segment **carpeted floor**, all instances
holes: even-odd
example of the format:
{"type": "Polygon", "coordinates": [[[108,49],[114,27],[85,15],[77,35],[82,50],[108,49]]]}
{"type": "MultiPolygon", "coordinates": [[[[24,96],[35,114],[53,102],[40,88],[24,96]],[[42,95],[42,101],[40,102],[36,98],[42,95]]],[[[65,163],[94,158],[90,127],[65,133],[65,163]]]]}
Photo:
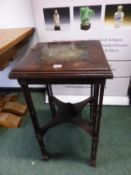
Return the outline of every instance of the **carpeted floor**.
{"type": "MultiPolygon", "coordinates": [[[[39,148],[36,141],[29,114],[26,117],[21,128],[17,129],[8,129],[0,128],[0,175],[131,175],[131,107],[122,107],[104,106],[103,111],[103,116],[101,122],[100,142],[98,148],[97,167],[93,168],[88,165],[88,159],[90,156],[90,139],[83,130],[71,124],[63,124],[53,128],[49,130],[45,137],[45,143],[48,150],[52,155],[52,159],[44,163],[40,158],[40,153],[39,148]]],[[[40,122],[47,122],[52,117],[49,111],[49,107],[47,104],[43,106],[43,96],[39,93],[33,93],[32,95],[35,103],[40,122]]],[[[86,110],[84,110],[84,115],[89,112],[86,110]]],[[[23,102],[23,97],[19,100],[23,102]]]]}

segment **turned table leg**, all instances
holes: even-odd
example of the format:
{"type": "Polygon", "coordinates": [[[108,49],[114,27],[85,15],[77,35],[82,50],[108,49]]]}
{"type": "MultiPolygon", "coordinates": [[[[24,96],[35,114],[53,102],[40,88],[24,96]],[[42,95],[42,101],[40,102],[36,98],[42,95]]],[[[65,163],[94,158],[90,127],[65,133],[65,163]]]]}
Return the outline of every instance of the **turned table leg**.
{"type": "Polygon", "coordinates": [[[24,81],[19,80],[19,83],[21,86],[25,99],[28,106],[31,117],[32,122],[35,132],[37,140],[41,150],[42,155],[42,159],[47,160],[48,158],[48,154],[45,148],[44,142],[43,140],[43,136],[40,131],[40,129],[39,122],[38,122],[36,113],[33,103],[31,96],[30,91],[28,87],[28,84],[23,80],[24,81]]]}
{"type": "Polygon", "coordinates": [[[94,85],[94,96],[93,111],[93,125],[92,140],[91,155],[90,165],[92,166],[96,166],[96,162],[97,150],[99,139],[99,133],[100,125],[101,115],[102,109],[103,97],[104,93],[105,79],[101,84],[97,85],[99,84],[94,85]]]}
{"type": "MultiPolygon", "coordinates": [[[[92,124],[93,120],[92,122],[93,118],[93,100],[90,104],[90,116],[89,120],[92,124]]],[[[92,83],[91,85],[90,95],[93,99],[94,95],[94,85],[92,83]]]]}
{"type": "Polygon", "coordinates": [[[52,96],[53,98],[53,94],[52,89],[50,84],[48,84],[46,85],[47,93],[48,97],[51,111],[52,115],[53,118],[56,114],[56,111],[54,102],[52,96]]]}

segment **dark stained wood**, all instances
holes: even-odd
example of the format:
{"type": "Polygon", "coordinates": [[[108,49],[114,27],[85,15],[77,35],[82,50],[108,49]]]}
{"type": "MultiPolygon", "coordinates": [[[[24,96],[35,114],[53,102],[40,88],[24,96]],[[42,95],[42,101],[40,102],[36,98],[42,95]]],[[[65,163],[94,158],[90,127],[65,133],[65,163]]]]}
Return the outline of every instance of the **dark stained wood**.
{"type": "Polygon", "coordinates": [[[99,138],[100,122],[101,118],[103,97],[104,93],[104,89],[105,83],[107,78],[113,78],[113,75],[107,61],[101,45],[100,41],[79,41],[75,42],[39,43],[32,49],[28,56],[21,61],[11,72],[9,76],[11,78],[18,79],[19,83],[21,86],[29,109],[37,140],[39,144],[41,151],[42,155],[42,159],[46,160],[50,157],[46,150],[43,138],[44,134],[52,127],[56,125],[61,123],[68,122],[75,124],[83,129],[87,133],[88,133],[92,140],[91,152],[90,165],[95,167],[96,163],[97,150],[99,138]],[[67,103],[62,102],[54,97],[51,87],[52,84],[91,84],[91,92],[89,98],[81,102],[75,104],[67,103]],[[33,102],[31,97],[28,85],[30,84],[46,84],[46,88],[49,99],[49,102],[53,118],[47,123],[40,127],[37,117],[33,102]],[[83,119],[82,112],[83,107],[89,102],[90,108],[90,114],[89,119],[83,119]]]}
{"type": "MultiPolygon", "coordinates": [[[[112,73],[109,66],[104,54],[102,47],[99,41],[81,41],[76,42],[72,42],[50,43],[39,43],[31,50],[30,54],[17,65],[15,69],[13,69],[10,75],[10,78],[13,78],[36,79],[34,78],[51,79],[53,75],[53,79],[59,80],[60,78],[64,79],[71,78],[78,78],[76,79],[87,78],[113,78],[112,73]],[[50,52],[50,48],[54,47],[56,48],[62,46],[66,48],[68,45],[72,45],[77,48],[80,47],[82,51],[82,56],[76,57],[76,59],[72,59],[72,57],[66,59],[66,56],[65,57],[64,59],[60,59],[59,56],[61,54],[60,49],[58,49],[59,53],[57,58],[51,59],[46,59],[42,58],[42,51],[44,55],[44,49],[46,52],[50,52]],[[60,68],[54,68],[52,67],[57,64],[58,65],[62,65],[62,67],[60,68]]],[[[67,51],[64,54],[66,55],[67,51]]]]}
{"type": "Polygon", "coordinates": [[[90,135],[92,135],[92,128],[93,128],[91,124],[90,124],[88,120],[83,120],[83,119],[79,117],[76,118],[62,117],[57,116],[50,121],[44,126],[40,128],[42,134],[44,135],[48,130],[49,129],[54,126],[59,125],[57,124],[68,123],[72,123],[80,127],[86,132],[90,135]]]}

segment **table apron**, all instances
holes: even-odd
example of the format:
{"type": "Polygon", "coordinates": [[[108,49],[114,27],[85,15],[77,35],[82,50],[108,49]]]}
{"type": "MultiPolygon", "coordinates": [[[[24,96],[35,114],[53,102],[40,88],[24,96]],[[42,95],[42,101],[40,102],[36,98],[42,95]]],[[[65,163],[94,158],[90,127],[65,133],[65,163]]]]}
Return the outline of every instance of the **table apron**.
{"type": "Polygon", "coordinates": [[[19,83],[24,85],[25,84],[33,84],[31,85],[36,84],[34,85],[39,84],[37,85],[42,84],[103,84],[101,83],[105,82],[106,79],[102,78],[100,79],[86,79],[78,80],[74,79],[68,80],[53,80],[52,78],[52,80],[36,79],[18,79],[18,81],[19,83]]]}

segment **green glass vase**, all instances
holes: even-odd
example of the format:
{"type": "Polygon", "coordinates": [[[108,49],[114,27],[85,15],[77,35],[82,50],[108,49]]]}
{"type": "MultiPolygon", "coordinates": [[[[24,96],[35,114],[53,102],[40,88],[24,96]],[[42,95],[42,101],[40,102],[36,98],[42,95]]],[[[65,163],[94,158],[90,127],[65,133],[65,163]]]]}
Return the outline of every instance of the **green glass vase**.
{"type": "Polygon", "coordinates": [[[80,10],[80,18],[81,22],[80,27],[82,30],[86,30],[90,29],[91,25],[90,21],[91,17],[93,17],[95,15],[95,11],[88,7],[81,7],[80,10]]]}

